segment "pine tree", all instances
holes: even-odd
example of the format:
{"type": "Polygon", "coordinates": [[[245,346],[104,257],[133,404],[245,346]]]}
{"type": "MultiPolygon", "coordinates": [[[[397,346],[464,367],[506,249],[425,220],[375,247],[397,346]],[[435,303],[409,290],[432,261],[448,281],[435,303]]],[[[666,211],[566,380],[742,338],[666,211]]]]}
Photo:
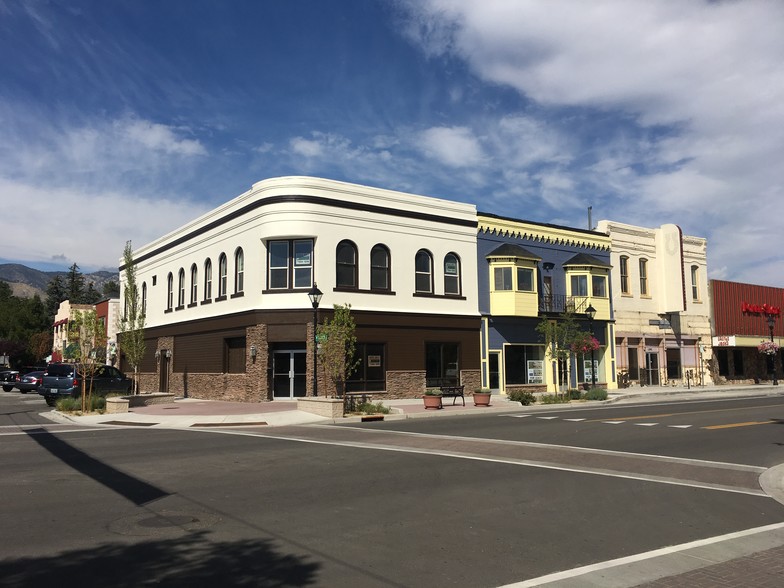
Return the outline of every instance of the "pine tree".
{"type": "Polygon", "coordinates": [[[47,297],[46,304],[46,313],[51,323],[56,315],[60,303],[69,298],[62,280],[60,276],[57,275],[48,283],[46,293],[47,297]]]}
{"type": "Polygon", "coordinates": [[[69,273],[66,280],[66,289],[67,299],[73,304],[79,304],[83,303],[85,292],[85,279],[83,275],[79,270],[78,264],[74,263],[69,270],[69,273]]]}

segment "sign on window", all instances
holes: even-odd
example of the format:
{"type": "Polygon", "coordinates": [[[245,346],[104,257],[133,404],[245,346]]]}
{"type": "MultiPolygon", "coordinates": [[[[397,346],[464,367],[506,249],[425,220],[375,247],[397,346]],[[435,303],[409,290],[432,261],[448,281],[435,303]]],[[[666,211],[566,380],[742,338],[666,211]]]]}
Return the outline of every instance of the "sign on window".
{"type": "Polygon", "coordinates": [[[543,360],[527,360],[527,384],[543,384],[543,360]]]}

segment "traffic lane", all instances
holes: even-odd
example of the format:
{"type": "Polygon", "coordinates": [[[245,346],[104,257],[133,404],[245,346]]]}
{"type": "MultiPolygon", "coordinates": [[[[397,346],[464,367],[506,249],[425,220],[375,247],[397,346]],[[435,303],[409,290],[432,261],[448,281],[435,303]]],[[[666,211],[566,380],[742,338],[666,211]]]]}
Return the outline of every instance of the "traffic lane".
{"type": "Polygon", "coordinates": [[[40,416],[40,413],[51,412],[52,408],[47,406],[43,397],[35,393],[23,394],[16,389],[11,392],[0,392],[0,431],[4,427],[11,427],[37,424],[52,423],[47,418],[40,416]]]}
{"type": "Polygon", "coordinates": [[[767,397],[755,399],[735,399],[731,401],[668,402],[645,405],[607,405],[603,407],[567,408],[502,415],[496,414],[470,417],[394,420],[381,423],[351,425],[366,428],[380,428],[403,431],[532,442],[737,463],[769,467],[784,462],[784,431],[781,424],[784,420],[784,398],[767,397]]]}
{"type": "MultiPolygon", "coordinates": [[[[172,512],[206,520],[197,552],[216,566],[232,566],[249,540],[261,542],[277,557],[313,567],[315,585],[497,586],[570,568],[784,520],[784,507],[767,498],[476,460],[307,443],[200,431],[112,430],[58,436],[75,450],[166,494],[163,498],[141,506],[134,503],[118,488],[112,489],[37,444],[14,436],[12,451],[21,455],[15,467],[0,480],[0,494],[9,498],[0,504],[4,525],[0,530],[6,557],[24,557],[33,568],[56,552],[58,562],[77,561],[88,569],[101,557],[115,567],[146,565],[158,571],[178,545],[194,535],[186,529],[178,535],[145,536],[129,522],[141,513],[172,512]],[[145,552],[149,561],[128,561],[133,549],[103,549],[119,543],[156,545],[160,550],[145,552]],[[25,501],[25,487],[8,481],[23,474],[38,493],[25,501]]],[[[187,565],[176,571],[188,579],[187,565]]]]}

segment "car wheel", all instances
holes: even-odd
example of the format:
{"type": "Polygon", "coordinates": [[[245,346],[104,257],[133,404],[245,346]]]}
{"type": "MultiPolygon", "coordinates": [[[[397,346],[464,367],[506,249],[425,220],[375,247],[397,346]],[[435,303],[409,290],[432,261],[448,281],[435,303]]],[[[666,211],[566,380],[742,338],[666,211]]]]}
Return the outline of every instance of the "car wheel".
{"type": "Polygon", "coordinates": [[[27,394],[28,392],[28,390],[21,390],[19,391],[23,394],[27,394]]]}
{"type": "Polygon", "coordinates": [[[55,407],[56,405],[56,399],[50,398],[46,398],[45,400],[47,405],[51,407],[55,407]]]}
{"type": "Polygon", "coordinates": [[[10,392],[13,390],[13,386],[5,386],[5,385],[2,387],[5,392],[10,392]]]}

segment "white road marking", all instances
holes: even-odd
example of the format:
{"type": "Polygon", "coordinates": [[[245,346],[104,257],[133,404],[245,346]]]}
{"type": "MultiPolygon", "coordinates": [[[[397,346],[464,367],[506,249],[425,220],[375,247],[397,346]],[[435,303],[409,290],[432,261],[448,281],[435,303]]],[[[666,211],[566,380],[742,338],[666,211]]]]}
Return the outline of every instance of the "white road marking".
{"type": "Polygon", "coordinates": [[[559,418],[555,416],[541,416],[536,418],[546,420],[551,420],[559,418]]]}
{"type": "Polygon", "coordinates": [[[609,424],[616,425],[625,423],[627,421],[623,421],[619,420],[620,421],[602,421],[603,424],[609,424]]]}
{"type": "Polygon", "coordinates": [[[573,422],[579,422],[587,420],[584,418],[576,418],[574,419],[564,419],[562,420],[573,422]]]}
{"type": "Polygon", "coordinates": [[[656,426],[660,423],[632,423],[636,426],[643,426],[647,427],[656,426]]]}
{"type": "Polygon", "coordinates": [[[692,425],[668,425],[669,428],[675,428],[684,429],[692,427],[692,425]]]}
{"type": "Polygon", "coordinates": [[[532,416],[533,415],[527,414],[524,414],[520,415],[501,415],[503,416],[515,418],[524,418],[532,416]]]}
{"type": "Polygon", "coordinates": [[[658,557],[681,552],[696,548],[766,532],[778,530],[784,528],[784,523],[776,523],[769,525],[745,530],[654,550],[634,555],[589,565],[551,574],[504,586],[499,588],[526,588],[545,585],[551,583],[574,578],[596,571],[604,570],[628,564],[652,559],[658,557]]]}

